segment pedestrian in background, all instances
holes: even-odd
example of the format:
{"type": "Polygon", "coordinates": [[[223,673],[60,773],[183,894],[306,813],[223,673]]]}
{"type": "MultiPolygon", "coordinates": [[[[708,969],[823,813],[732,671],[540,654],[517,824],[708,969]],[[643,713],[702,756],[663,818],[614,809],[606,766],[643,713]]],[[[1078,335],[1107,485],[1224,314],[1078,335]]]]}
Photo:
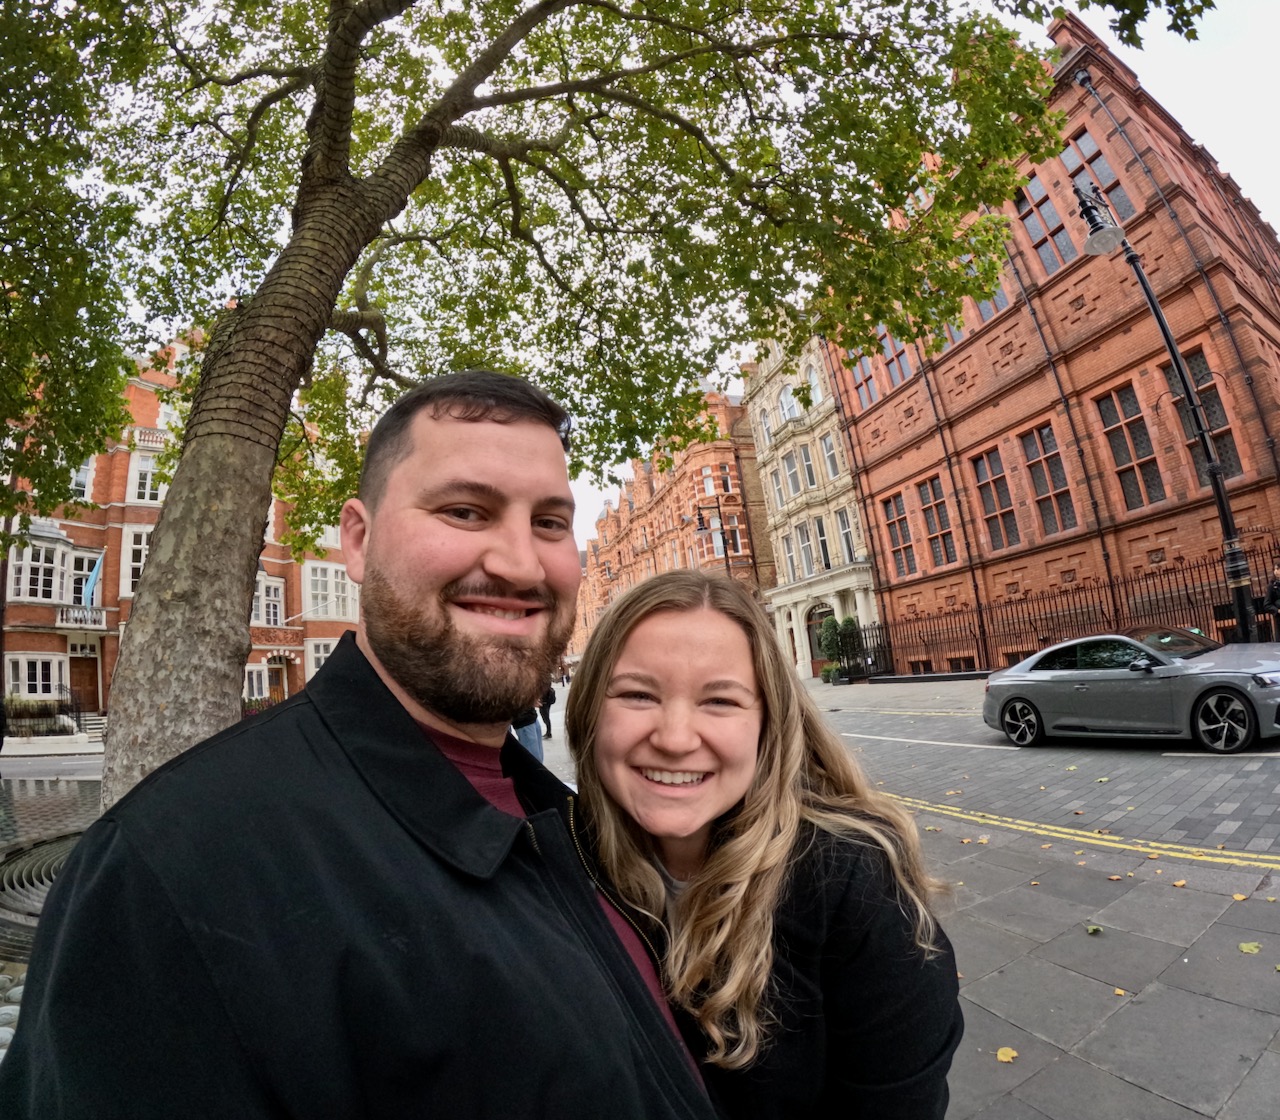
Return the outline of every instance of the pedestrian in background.
{"type": "Polygon", "coordinates": [[[512,730],[517,740],[530,754],[540,762],[544,760],[543,737],[540,733],[539,712],[537,706],[531,706],[513,719],[512,730]]]}
{"type": "Polygon", "coordinates": [[[761,609],[738,583],[692,571],[674,571],[639,584],[610,607],[590,638],[567,702],[566,731],[575,763],[589,839],[600,869],[661,954],[665,984],[715,1103],[729,1119],[863,1116],[877,1120],[943,1120],[948,1100],[946,1076],[963,1030],[954,955],[929,906],[933,882],[926,874],[917,831],[909,815],[870,783],[801,688],[761,609]]]}
{"type": "Polygon", "coordinates": [[[569,791],[509,736],[512,717],[533,705],[571,636],[580,571],[566,464],[568,417],[554,401],[519,379],[476,370],[426,382],[397,401],[369,436],[359,493],[341,511],[346,572],[363,590],[358,629],[345,635],[303,692],[193,748],[149,776],[86,831],[56,878],[37,931],[17,1031],[0,1068],[0,1115],[6,1120],[278,1120],[327,1117],[419,1120],[423,1117],[708,1120],[713,1116],[637,934],[592,886],[577,851],[569,791]]]}
{"type": "Polygon", "coordinates": [[[551,723],[551,709],[556,699],[556,694],[553,685],[549,682],[540,700],[538,709],[545,727],[544,738],[550,738],[552,734],[551,723]]]}

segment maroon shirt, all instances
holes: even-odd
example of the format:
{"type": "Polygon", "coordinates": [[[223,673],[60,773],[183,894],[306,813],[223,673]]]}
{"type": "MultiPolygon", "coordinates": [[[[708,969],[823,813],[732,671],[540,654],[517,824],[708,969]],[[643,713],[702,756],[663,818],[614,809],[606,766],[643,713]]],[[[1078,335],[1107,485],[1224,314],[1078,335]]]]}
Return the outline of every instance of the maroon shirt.
{"type": "MultiPolygon", "coordinates": [[[[488,802],[503,812],[522,819],[528,816],[518,798],[513,780],[502,774],[499,749],[456,738],[421,724],[424,731],[441,752],[488,802]]],[[[614,930],[676,1037],[681,1037],[663,991],[654,963],[646,951],[637,932],[604,895],[597,891],[596,896],[614,930]]]]}

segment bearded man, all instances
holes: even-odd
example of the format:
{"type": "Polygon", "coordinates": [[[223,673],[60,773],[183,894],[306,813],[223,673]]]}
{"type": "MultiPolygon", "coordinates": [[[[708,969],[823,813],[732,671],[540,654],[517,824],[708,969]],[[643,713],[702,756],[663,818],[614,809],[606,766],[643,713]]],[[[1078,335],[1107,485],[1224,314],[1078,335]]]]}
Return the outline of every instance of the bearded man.
{"type": "Polygon", "coordinates": [[[0,1069],[0,1112],[7,1120],[229,1118],[595,1117],[709,1120],[713,1113],[662,996],[655,965],[636,933],[591,881],[576,842],[572,795],[507,733],[512,717],[536,702],[571,633],[580,571],[566,467],[569,419],[560,406],[526,382],[482,370],[424,382],[395,403],[370,435],[359,494],[341,512],[342,543],[348,575],[363,586],[360,620],[299,695],[195,747],[150,776],[88,830],[54,883],[37,935],[16,1036],[0,1069]]]}

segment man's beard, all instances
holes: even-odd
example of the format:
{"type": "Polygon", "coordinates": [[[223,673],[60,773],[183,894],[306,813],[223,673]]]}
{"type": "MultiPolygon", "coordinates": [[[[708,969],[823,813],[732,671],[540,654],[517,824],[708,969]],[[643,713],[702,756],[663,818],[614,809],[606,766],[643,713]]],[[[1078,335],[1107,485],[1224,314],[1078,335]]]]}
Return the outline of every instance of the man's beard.
{"type": "Polygon", "coordinates": [[[451,583],[441,590],[434,612],[412,607],[380,572],[368,571],[362,590],[361,609],[369,646],[395,682],[426,709],[456,724],[496,724],[509,722],[519,712],[535,705],[555,670],[572,633],[573,616],[560,617],[557,598],[550,593],[516,593],[497,585],[451,583]],[[499,636],[461,634],[450,617],[448,603],[458,595],[524,599],[547,610],[551,620],[541,642],[530,647],[499,636]]]}

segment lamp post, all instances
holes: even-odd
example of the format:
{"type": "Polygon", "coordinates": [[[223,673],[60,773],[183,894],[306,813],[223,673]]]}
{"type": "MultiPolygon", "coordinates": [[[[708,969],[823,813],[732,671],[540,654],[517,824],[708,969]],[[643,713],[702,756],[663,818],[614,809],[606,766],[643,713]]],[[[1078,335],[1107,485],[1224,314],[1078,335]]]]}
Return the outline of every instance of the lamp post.
{"type": "MultiPolygon", "coordinates": [[[[714,499],[714,507],[717,513],[718,529],[721,541],[725,569],[727,577],[732,578],[729,556],[728,540],[724,525],[724,519],[718,494],[714,499]]],[[[717,529],[709,526],[703,516],[703,508],[709,508],[699,505],[696,510],[696,525],[695,536],[705,539],[716,533],[717,529]]]]}
{"type": "Polygon", "coordinates": [[[1253,611],[1249,565],[1243,551],[1227,495],[1221,462],[1212,439],[1200,399],[1161,307],[1142,266],[1141,259],[1111,214],[1106,199],[1095,183],[1091,193],[1086,193],[1077,182],[1074,186],[1081,218],[1088,224],[1089,232],[1083,247],[1086,254],[1095,256],[1108,254],[1123,247],[1126,261],[1136,276],[1170,357],[1191,421],[1191,426],[1204,458],[1223,536],[1223,565],[1225,577],[1234,599],[1238,639],[1256,641],[1256,623],[1253,611]]]}

